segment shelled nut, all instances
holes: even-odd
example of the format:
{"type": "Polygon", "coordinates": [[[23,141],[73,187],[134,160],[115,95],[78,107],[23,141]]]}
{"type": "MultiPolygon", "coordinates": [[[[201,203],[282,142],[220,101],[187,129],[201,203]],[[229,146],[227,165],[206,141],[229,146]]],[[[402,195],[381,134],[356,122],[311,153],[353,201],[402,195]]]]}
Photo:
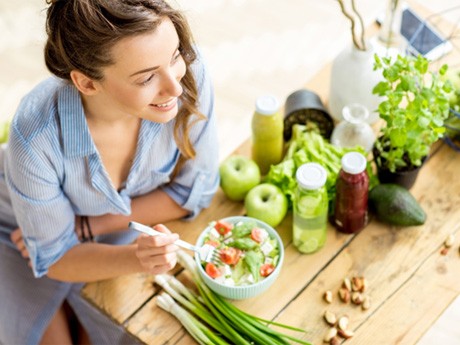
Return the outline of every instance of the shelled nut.
{"type": "Polygon", "coordinates": [[[336,328],[330,328],[326,334],[324,338],[324,342],[329,343],[330,343],[331,339],[332,339],[337,336],[338,331],[337,330],[336,328]]]}
{"type": "Polygon", "coordinates": [[[338,323],[337,325],[339,330],[346,330],[348,328],[349,320],[347,316],[343,316],[339,318],[338,323]]]}
{"type": "Polygon", "coordinates": [[[351,281],[351,286],[353,291],[362,292],[364,292],[366,288],[367,282],[366,282],[364,277],[353,277],[351,281]]]}
{"type": "Polygon", "coordinates": [[[368,296],[364,296],[362,305],[361,306],[363,310],[367,310],[369,309],[371,304],[370,303],[370,297],[368,296]]]}
{"type": "Polygon", "coordinates": [[[366,278],[362,277],[362,287],[361,292],[365,292],[367,290],[368,286],[368,282],[366,278]]]}
{"type": "Polygon", "coordinates": [[[350,291],[343,287],[338,290],[338,294],[343,303],[348,303],[350,300],[350,291]]]}
{"type": "Polygon", "coordinates": [[[353,292],[351,296],[351,300],[354,304],[359,305],[363,303],[363,297],[361,293],[359,292],[353,292]]]}
{"type": "Polygon", "coordinates": [[[331,302],[332,304],[332,292],[329,290],[324,293],[323,298],[326,302],[330,304],[331,302]]]}
{"type": "Polygon", "coordinates": [[[354,332],[351,330],[345,330],[339,329],[338,331],[338,335],[343,338],[346,339],[348,339],[354,336],[354,332]]]}
{"type": "Polygon", "coordinates": [[[347,289],[347,290],[351,292],[352,291],[352,287],[350,279],[347,277],[343,279],[342,287],[347,289]]]}
{"type": "Polygon", "coordinates": [[[337,336],[336,336],[332,338],[329,343],[331,345],[339,345],[341,341],[340,340],[337,336]]]}
{"type": "Polygon", "coordinates": [[[449,248],[453,246],[455,240],[455,236],[452,234],[450,234],[446,239],[444,242],[444,246],[447,248],[449,248]]]}
{"type": "Polygon", "coordinates": [[[323,316],[325,320],[329,325],[334,326],[336,324],[337,320],[337,319],[336,315],[332,312],[328,310],[326,310],[323,316]]]}

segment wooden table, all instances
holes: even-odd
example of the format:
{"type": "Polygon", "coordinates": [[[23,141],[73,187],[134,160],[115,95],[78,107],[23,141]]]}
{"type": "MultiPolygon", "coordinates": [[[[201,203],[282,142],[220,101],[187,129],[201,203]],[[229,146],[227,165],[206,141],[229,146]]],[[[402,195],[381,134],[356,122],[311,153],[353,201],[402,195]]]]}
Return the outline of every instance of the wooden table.
{"type": "MultiPolygon", "coordinates": [[[[263,317],[303,328],[309,332],[304,338],[314,344],[321,344],[329,327],[321,317],[327,308],[338,315],[348,314],[351,328],[355,331],[355,336],[345,342],[349,344],[415,344],[446,308],[460,293],[459,267],[460,221],[460,155],[444,144],[438,143],[430,158],[421,171],[417,181],[411,191],[427,214],[427,221],[423,226],[403,228],[388,226],[374,220],[358,235],[346,235],[338,233],[331,225],[328,229],[328,237],[325,247],[315,254],[300,254],[292,244],[292,217],[290,213],[277,229],[284,242],[286,255],[280,276],[272,287],[260,296],[234,303],[245,311],[263,317]],[[371,308],[365,311],[356,305],[340,303],[337,293],[344,277],[364,276],[370,285],[365,293],[371,297],[371,308]],[[440,253],[444,241],[449,234],[457,234],[455,244],[445,256],[440,253]],[[321,297],[326,290],[332,290],[334,299],[333,304],[327,304],[321,297]]],[[[194,344],[193,340],[173,317],[156,306],[156,297],[160,289],[153,284],[153,277],[146,274],[137,274],[85,285],[83,295],[92,303],[116,321],[125,326],[128,332],[147,344],[194,344]]],[[[200,232],[210,221],[229,216],[245,214],[243,204],[229,201],[219,189],[209,209],[204,210],[193,222],[174,221],[166,225],[181,234],[182,239],[194,242],[200,232]]],[[[326,66],[305,86],[319,93],[322,99],[327,99],[330,66],[326,66]]],[[[248,141],[235,151],[240,154],[249,155],[250,142],[248,141]]],[[[184,273],[177,270],[176,274],[181,278],[184,273]]]]}

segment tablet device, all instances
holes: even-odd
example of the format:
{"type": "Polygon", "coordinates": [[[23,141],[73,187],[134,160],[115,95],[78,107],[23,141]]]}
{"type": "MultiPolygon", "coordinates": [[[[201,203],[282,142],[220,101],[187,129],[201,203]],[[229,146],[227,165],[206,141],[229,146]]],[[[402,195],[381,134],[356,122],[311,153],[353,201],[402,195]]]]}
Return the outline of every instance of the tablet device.
{"type": "MultiPolygon", "coordinates": [[[[421,54],[430,60],[434,60],[438,59],[452,50],[452,44],[435,29],[425,20],[424,20],[411,9],[407,5],[402,9],[401,27],[400,31],[405,40],[406,48],[407,52],[412,55],[416,55],[421,54]]],[[[376,22],[380,25],[384,22],[384,16],[383,14],[377,17],[376,22]]]]}
{"type": "Polygon", "coordinates": [[[451,51],[452,47],[451,43],[425,21],[420,18],[414,11],[409,8],[405,8],[402,13],[401,26],[401,33],[407,42],[407,50],[410,54],[415,55],[421,54],[430,60],[435,60],[441,57],[451,51]]]}

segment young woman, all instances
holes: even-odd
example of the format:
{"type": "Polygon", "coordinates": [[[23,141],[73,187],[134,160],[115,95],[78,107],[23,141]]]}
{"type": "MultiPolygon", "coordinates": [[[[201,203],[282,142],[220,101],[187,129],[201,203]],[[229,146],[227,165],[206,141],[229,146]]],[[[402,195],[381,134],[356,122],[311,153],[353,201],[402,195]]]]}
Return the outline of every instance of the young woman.
{"type": "Polygon", "coordinates": [[[9,142],[0,159],[0,298],[0,344],[72,343],[68,314],[78,320],[93,344],[133,343],[121,329],[80,297],[82,283],[138,272],[160,273],[170,270],[176,263],[176,233],[160,237],[139,236],[126,228],[130,220],[152,224],[180,218],[191,218],[208,205],[218,186],[218,159],[212,86],[201,58],[194,48],[185,18],[162,0],[52,0],[47,13],[45,59],[48,69],[55,75],[36,86],[22,101],[12,122],[9,142]]]}

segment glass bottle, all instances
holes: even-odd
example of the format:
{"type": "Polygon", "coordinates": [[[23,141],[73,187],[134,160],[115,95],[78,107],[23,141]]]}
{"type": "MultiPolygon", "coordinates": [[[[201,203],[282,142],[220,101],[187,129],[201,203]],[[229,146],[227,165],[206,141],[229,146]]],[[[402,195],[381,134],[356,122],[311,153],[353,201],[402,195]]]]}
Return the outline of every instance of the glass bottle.
{"type": "Polygon", "coordinates": [[[306,163],[298,168],[296,175],[298,185],[294,199],[293,212],[293,238],[294,244],[299,251],[303,253],[313,253],[322,247],[326,241],[327,233],[328,197],[325,185],[327,177],[327,172],[320,164],[314,163],[306,163]]]}
{"type": "Polygon", "coordinates": [[[366,121],[369,116],[369,110],[364,106],[357,103],[347,105],[343,108],[342,113],[344,120],[337,125],[334,129],[331,138],[331,143],[337,146],[347,148],[352,148],[358,145],[364,148],[366,152],[369,152],[372,148],[376,139],[376,137],[372,128],[366,121]]]}
{"type": "Polygon", "coordinates": [[[257,98],[256,103],[256,108],[252,120],[252,158],[258,165],[262,175],[267,174],[272,164],[277,164],[282,160],[284,139],[283,138],[283,119],[279,110],[280,104],[276,97],[269,95],[265,95],[257,98]]]}
{"type": "Polygon", "coordinates": [[[336,182],[336,197],[334,219],[334,224],[340,232],[351,234],[359,231],[366,226],[368,219],[368,200],[369,178],[366,169],[366,159],[361,153],[355,152],[349,152],[343,156],[341,161],[342,167],[336,182]]]}

